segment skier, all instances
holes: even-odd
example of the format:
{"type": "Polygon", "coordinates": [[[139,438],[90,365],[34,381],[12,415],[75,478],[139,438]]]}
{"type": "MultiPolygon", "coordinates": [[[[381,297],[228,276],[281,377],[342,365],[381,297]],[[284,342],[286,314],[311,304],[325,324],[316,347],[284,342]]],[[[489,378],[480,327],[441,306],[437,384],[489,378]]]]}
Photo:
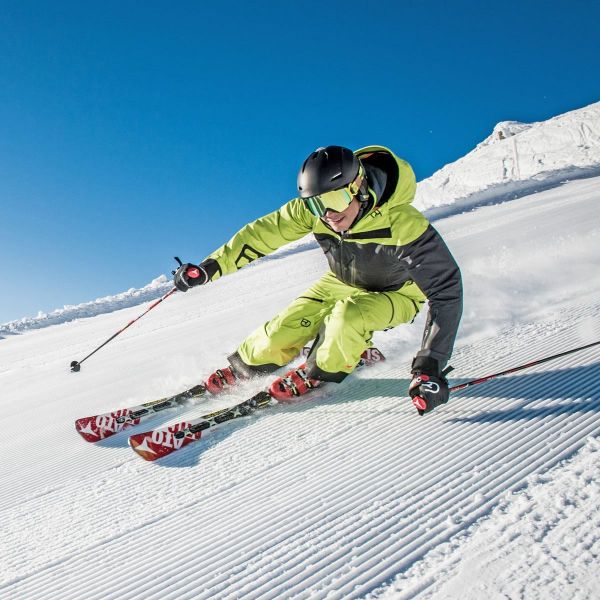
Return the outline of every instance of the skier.
{"type": "Polygon", "coordinates": [[[280,400],[303,394],[323,382],[341,382],[358,364],[362,353],[371,346],[372,333],[413,321],[425,301],[429,300],[429,310],[421,347],[412,361],[412,378],[408,390],[414,405],[421,415],[448,401],[449,393],[444,369],[451,354],[462,311],[462,286],[459,268],[441,237],[422,214],[411,205],[416,189],[415,175],[410,165],[383,146],[371,146],[353,152],[339,145],[316,149],[304,162],[298,174],[298,196],[275,211],[245,226],[226,243],[198,265],[186,263],[175,272],[174,283],[180,292],[216,280],[312,232],[326,255],[330,270],[279,314],[249,335],[228,359],[230,365],[213,373],[206,383],[208,390],[217,393],[244,379],[273,372],[294,358],[309,340],[315,340],[305,364],[276,379],[269,389],[271,395],[280,400]]]}

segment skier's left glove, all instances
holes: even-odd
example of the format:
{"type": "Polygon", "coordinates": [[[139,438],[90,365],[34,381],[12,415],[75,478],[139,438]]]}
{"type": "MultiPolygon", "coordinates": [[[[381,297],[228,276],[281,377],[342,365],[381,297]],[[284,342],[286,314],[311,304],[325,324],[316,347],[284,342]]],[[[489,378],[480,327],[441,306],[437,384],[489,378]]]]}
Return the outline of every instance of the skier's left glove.
{"type": "Polygon", "coordinates": [[[208,280],[208,275],[205,269],[200,265],[195,265],[190,263],[186,263],[181,265],[174,274],[174,285],[179,291],[186,292],[192,287],[205,284],[208,280]]]}
{"type": "Polygon", "coordinates": [[[216,260],[212,259],[207,259],[197,266],[190,263],[182,264],[177,270],[173,272],[174,278],[174,285],[179,291],[186,292],[191,288],[196,286],[203,285],[211,281],[214,275],[221,272],[220,266],[216,260]]]}
{"type": "Polygon", "coordinates": [[[437,360],[430,357],[418,357],[413,360],[412,369],[412,373],[413,377],[409,386],[409,392],[413,404],[421,416],[431,411],[439,405],[447,403],[449,396],[449,389],[445,375],[451,370],[447,368],[444,372],[440,373],[437,360]]]}

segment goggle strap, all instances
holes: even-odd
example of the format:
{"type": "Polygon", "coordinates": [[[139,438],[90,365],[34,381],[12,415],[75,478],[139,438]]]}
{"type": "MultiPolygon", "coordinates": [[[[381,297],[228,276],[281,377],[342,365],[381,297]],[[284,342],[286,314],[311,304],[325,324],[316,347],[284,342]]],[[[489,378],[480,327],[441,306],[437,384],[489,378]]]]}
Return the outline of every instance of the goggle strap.
{"type": "Polygon", "coordinates": [[[347,186],[353,197],[358,194],[363,183],[365,178],[365,174],[364,169],[361,164],[357,176],[354,181],[353,181],[347,186]]]}

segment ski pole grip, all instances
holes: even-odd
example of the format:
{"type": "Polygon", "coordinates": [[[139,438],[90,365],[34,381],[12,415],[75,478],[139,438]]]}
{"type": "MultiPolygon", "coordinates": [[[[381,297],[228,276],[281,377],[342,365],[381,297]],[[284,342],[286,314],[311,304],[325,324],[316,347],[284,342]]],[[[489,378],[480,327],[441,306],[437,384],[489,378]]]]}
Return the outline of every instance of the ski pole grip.
{"type": "Polygon", "coordinates": [[[186,272],[186,276],[190,278],[195,279],[200,277],[200,269],[197,267],[190,267],[186,272]]]}

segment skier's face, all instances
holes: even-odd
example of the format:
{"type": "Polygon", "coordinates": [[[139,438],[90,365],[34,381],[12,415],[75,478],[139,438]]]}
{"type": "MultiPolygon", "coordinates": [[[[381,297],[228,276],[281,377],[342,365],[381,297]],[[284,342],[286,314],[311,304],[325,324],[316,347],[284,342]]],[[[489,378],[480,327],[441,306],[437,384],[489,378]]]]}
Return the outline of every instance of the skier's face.
{"type": "Polygon", "coordinates": [[[328,224],[330,228],[337,232],[346,231],[352,225],[358,214],[360,206],[359,202],[355,197],[347,208],[341,212],[338,212],[331,209],[328,209],[325,215],[322,219],[328,224]]]}

